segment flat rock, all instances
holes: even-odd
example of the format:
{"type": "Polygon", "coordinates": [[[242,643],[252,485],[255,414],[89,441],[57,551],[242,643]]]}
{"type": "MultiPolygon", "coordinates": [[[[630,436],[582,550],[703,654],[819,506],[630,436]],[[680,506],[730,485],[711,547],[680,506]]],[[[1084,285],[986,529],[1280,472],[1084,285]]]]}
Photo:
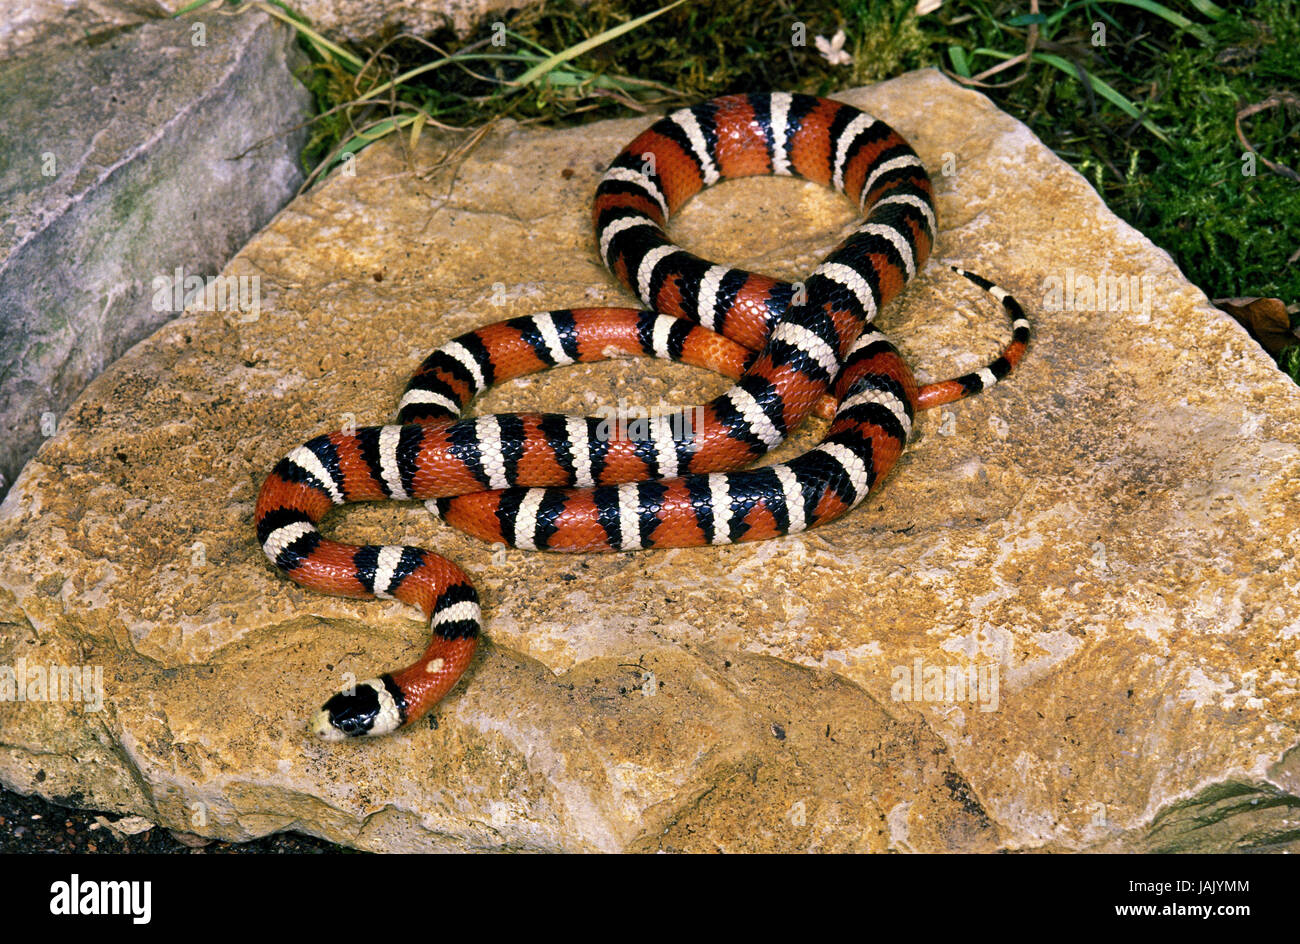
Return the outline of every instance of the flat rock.
{"type": "MultiPolygon", "coordinates": [[[[941,235],[933,261],[878,321],[932,380],[974,367],[1004,344],[1009,330],[995,304],[939,262],[980,270],[1024,299],[1038,330],[1021,370],[993,392],[920,416],[910,449],[868,502],[841,521],[801,536],[731,547],[569,557],[489,547],[452,531],[412,503],[353,506],[324,525],[349,541],[422,544],[456,559],[480,586],[489,642],[430,722],[393,738],[329,746],[309,737],[304,721],[330,691],[410,658],[426,635],[414,612],[395,603],[335,599],[299,589],[265,563],[250,524],[258,486],[278,457],[307,438],[346,425],[390,421],[407,376],[436,344],[484,322],[546,309],[628,299],[597,259],[587,213],[600,170],[648,121],[646,117],[551,132],[504,125],[455,168],[426,173],[442,154],[433,140],[412,157],[382,144],[281,213],[226,270],[261,274],[264,298],[258,320],[196,310],[161,328],[95,380],[0,506],[0,665],[102,667],[103,699],[0,702],[0,781],[17,790],[145,817],[170,829],[237,840],[291,827],[364,849],[762,850],[1295,849],[1295,802],[1300,793],[1300,569],[1294,509],[1300,482],[1300,391],[1146,239],[1112,215],[1086,181],[987,100],[927,70],[839,96],[887,119],[914,144],[935,179],[941,235]],[[1112,277],[1139,291],[1096,302],[1087,284],[1112,277]]],[[[854,220],[846,200],[801,180],[755,179],[723,183],[694,199],[672,226],[680,242],[708,256],[794,279],[810,270],[854,220]]],[[[725,388],[725,380],[678,365],[619,360],[507,383],[475,405],[479,412],[701,402],[725,388]]],[[[777,456],[807,448],[823,427],[811,422],[777,456]]]]}
{"type": "Polygon", "coordinates": [[[156,280],[211,276],[294,195],[302,180],[299,159],[311,97],[290,72],[297,55],[290,30],[259,11],[232,16],[215,13],[122,26],[92,40],[68,41],[71,27],[21,49],[17,57],[0,62],[0,202],[7,208],[0,243],[0,495],[88,381],[135,343],[184,309],[179,293],[158,293],[156,280]]]}

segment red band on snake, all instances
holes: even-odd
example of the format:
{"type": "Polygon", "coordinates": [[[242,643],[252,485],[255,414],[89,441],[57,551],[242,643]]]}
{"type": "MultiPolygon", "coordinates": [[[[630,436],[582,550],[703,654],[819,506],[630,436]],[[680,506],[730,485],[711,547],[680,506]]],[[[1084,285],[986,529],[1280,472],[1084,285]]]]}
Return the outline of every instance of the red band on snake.
{"type": "Polygon", "coordinates": [[[930,180],[914,150],[888,125],[849,105],[801,94],[730,95],[672,113],[641,134],[615,158],[597,188],[593,212],[598,250],[611,271],[651,309],[586,308],[548,312],[489,325],[448,341],[425,360],[400,401],[398,424],[323,435],[291,451],[266,478],[256,508],[257,539],[271,562],[304,587],[341,596],[394,598],[419,607],[431,624],[432,642],[417,662],[334,695],[314,717],[311,728],[325,739],[386,733],[418,720],[454,686],[469,664],[482,626],[478,597],[465,573],[443,557],[416,547],[348,545],[323,538],[316,525],[333,506],[359,501],[423,499],[451,525],[489,541],[550,551],[619,551],[765,540],[825,524],[848,512],[886,475],[906,444],[916,412],[987,389],[1015,368],[1029,340],[1029,324],[1015,299],[983,278],[957,270],[998,299],[1012,320],[1013,340],[997,359],[975,373],[921,388],[891,342],[869,324],[925,262],[937,233],[930,180]],[[839,189],[867,218],[799,285],[707,262],[672,244],[663,230],[671,214],[699,190],[719,180],[763,174],[795,175],[839,189]],[[709,404],[663,416],[636,432],[610,429],[608,419],[528,412],[461,419],[468,401],[495,383],[558,365],[598,361],[621,353],[671,359],[719,371],[737,382],[709,404]],[[814,411],[832,421],[817,447],[785,463],[737,471],[772,449],[814,411]]]}

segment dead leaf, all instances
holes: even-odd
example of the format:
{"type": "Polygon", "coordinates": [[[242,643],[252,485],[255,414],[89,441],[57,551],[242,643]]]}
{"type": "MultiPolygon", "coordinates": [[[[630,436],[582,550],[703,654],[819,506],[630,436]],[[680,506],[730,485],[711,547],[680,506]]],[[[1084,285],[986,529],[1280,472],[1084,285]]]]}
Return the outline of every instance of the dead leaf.
{"type": "Polygon", "coordinates": [[[1291,327],[1287,307],[1280,299],[1248,297],[1215,299],[1213,303],[1233,317],[1246,328],[1255,339],[1271,354],[1275,356],[1285,347],[1298,341],[1300,337],[1291,327]]]}
{"type": "Polygon", "coordinates": [[[102,816],[97,816],[94,821],[96,825],[107,828],[117,839],[123,839],[146,832],[156,825],[143,817],[137,816],[131,816],[115,821],[111,821],[102,816]]]}

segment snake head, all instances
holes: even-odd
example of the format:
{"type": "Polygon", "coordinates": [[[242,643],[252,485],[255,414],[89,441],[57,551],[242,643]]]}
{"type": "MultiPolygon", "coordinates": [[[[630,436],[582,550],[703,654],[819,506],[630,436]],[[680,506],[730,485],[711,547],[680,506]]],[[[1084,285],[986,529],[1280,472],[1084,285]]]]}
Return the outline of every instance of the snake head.
{"type": "Polygon", "coordinates": [[[308,729],[325,741],[340,741],[346,738],[387,734],[402,725],[404,698],[389,674],[378,678],[366,680],[333,695],[311,719],[308,729]]]}

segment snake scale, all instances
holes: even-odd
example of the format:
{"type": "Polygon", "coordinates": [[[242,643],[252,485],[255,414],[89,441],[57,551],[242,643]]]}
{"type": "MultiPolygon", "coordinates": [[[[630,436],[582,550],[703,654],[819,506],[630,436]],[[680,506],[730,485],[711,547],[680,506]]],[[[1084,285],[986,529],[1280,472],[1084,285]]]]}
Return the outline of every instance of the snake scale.
{"type": "Polygon", "coordinates": [[[258,543],[273,564],[302,586],[328,594],[395,599],[419,607],[429,622],[432,641],[416,663],[336,693],[312,719],[310,729],[327,740],[391,732],[420,718],[455,685],[471,661],[482,626],[478,595],[463,570],[445,558],[413,546],[353,546],[322,537],[317,524],[333,506],[362,501],[422,499],[449,524],[488,541],[549,551],[622,551],[764,540],[823,525],[849,512],[888,473],[909,438],[915,413],[986,389],[1014,369],[1029,341],[1029,322],[1012,296],[979,276],[956,269],[998,299],[1012,322],[1012,341],[987,367],[950,381],[920,386],[893,344],[870,323],[925,263],[937,232],[931,182],[913,148],[888,125],[851,106],[793,92],[730,95],[669,114],[634,139],[611,164],[597,187],[592,215],[601,259],[648,309],[590,308],[551,311],[492,324],[448,341],[424,361],[400,401],[398,423],[321,435],[287,453],[265,480],[255,510],[258,543]],[[765,174],[794,175],[835,188],[859,206],[866,219],[800,284],[703,261],[670,241],[663,227],[692,195],[719,180],[765,174]],[[623,355],[650,356],[706,367],[735,380],[729,389],[706,405],[650,425],[643,435],[610,435],[608,421],[560,414],[524,413],[461,418],[467,403],[493,384],[556,366],[623,355]],[[831,421],[819,445],[788,462],[747,469],[814,412],[831,421]]]}

